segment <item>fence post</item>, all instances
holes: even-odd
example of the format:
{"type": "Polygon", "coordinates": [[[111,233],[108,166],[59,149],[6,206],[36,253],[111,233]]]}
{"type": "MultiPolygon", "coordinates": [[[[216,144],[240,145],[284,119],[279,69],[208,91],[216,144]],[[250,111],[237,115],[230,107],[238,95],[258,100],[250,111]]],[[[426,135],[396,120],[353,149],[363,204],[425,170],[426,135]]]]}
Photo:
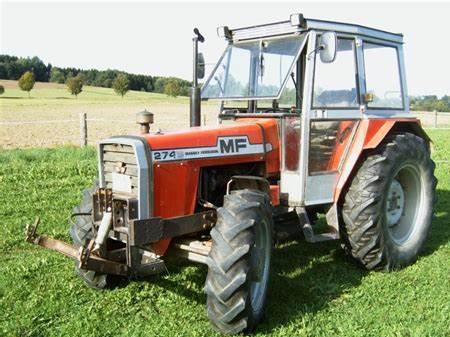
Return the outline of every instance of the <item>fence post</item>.
{"type": "Polygon", "coordinates": [[[433,110],[434,116],[434,128],[437,128],[437,123],[438,115],[437,110],[433,110]]]}
{"type": "Polygon", "coordinates": [[[87,145],[87,115],[84,111],[84,113],[80,113],[80,147],[86,147],[87,145]]]}

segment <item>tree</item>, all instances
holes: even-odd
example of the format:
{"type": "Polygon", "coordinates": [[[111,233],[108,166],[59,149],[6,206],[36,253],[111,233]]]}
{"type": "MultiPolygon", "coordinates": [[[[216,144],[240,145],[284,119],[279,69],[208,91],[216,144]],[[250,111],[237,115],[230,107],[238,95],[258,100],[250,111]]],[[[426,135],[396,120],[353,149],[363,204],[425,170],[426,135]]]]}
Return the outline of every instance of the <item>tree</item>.
{"type": "Polygon", "coordinates": [[[153,84],[151,80],[147,82],[146,89],[147,92],[153,92],[154,90],[153,84]]]}
{"type": "Polygon", "coordinates": [[[158,77],[154,83],[154,91],[158,93],[163,93],[164,91],[165,86],[167,83],[165,78],[159,77],[159,79],[158,77]]]}
{"type": "Polygon", "coordinates": [[[115,79],[113,82],[112,86],[114,90],[117,94],[122,96],[122,99],[129,89],[129,81],[128,77],[124,74],[119,74],[115,79]]]}
{"type": "Polygon", "coordinates": [[[55,67],[54,67],[51,69],[49,81],[52,82],[61,84],[65,82],[65,78],[64,74],[59,68],[55,67]]]}
{"type": "Polygon", "coordinates": [[[0,85],[0,95],[2,95],[5,91],[4,86],[2,85],[0,85]]]}
{"type": "Polygon", "coordinates": [[[444,112],[449,111],[449,106],[444,100],[440,100],[435,104],[434,109],[440,112],[444,112]]]}
{"type": "Polygon", "coordinates": [[[21,90],[29,92],[28,93],[28,97],[30,97],[30,92],[33,88],[35,83],[35,78],[34,73],[30,71],[26,71],[19,79],[18,82],[18,86],[19,86],[21,90]]]}
{"type": "Polygon", "coordinates": [[[76,77],[70,77],[66,82],[68,89],[71,94],[76,96],[77,99],[78,94],[82,92],[83,82],[82,78],[81,77],[77,75],[76,77]]]}
{"type": "Polygon", "coordinates": [[[174,97],[176,97],[180,95],[181,88],[179,84],[176,80],[170,79],[166,84],[164,88],[164,93],[169,96],[174,97]]]}

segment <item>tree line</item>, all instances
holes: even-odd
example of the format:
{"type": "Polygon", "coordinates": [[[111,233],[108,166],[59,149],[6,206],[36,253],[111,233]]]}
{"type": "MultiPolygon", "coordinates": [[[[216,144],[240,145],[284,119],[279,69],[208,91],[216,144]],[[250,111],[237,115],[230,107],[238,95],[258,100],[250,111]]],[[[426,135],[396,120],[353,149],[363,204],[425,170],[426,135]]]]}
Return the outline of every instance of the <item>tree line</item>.
{"type": "Polygon", "coordinates": [[[31,58],[25,58],[7,55],[0,55],[0,79],[17,80],[28,71],[33,73],[36,81],[43,82],[66,83],[72,78],[78,77],[82,81],[84,85],[88,85],[109,88],[113,88],[114,81],[121,75],[126,77],[128,81],[128,89],[132,90],[161,93],[167,93],[167,86],[169,86],[170,92],[176,96],[185,96],[189,95],[191,83],[188,81],[174,77],[164,77],[136,74],[132,74],[117,70],[100,70],[92,69],[86,70],[69,67],[64,68],[60,67],[55,67],[50,64],[46,64],[36,56],[31,58]]]}
{"type": "Polygon", "coordinates": [[[439,98],[435,95],[428,95],[426,96],[414,96],[410,97],[410,106],[411,110],[420,111],[431,111],[446,112],[450,112],[450,96],[445,95],[439,98]]]}

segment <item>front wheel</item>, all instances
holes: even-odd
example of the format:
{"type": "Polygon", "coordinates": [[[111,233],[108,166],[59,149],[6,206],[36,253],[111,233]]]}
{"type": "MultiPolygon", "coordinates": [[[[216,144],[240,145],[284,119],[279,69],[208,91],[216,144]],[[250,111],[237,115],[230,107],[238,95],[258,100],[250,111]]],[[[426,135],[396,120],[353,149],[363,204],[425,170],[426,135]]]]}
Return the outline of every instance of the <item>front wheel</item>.
{"type": "MultiPolygon", "coordinates": [[[[81,204],[73,209],[73,213],[77,215],[74,223],[71,223],[70,232],[73,242],[76,247],[87,247],[91,239],[93,239],[93,220],[91,215],[92,211],[92,197],[98,186],[96,182],[92,188],[84,190],[81,204]]],[[[75,268],[76,274],[90,287],[96,289],[102,289],[112,287],[117,281],[117,277],[97,272],[90,270],[80,269],[76,262],[75,268]]]]}
{"type": "Polygon", "coordinates": [[[232,192],[224,197],[224,204],[217,212],[217,225],[211,230],[212,246],[208,260],[208,273],[205,286],[205,290],[207,294],[207,310],[208,316],[214,328],[223,334],[234,334],[242,332],[250,332],[263,317],[267,294],[269,280],[272,246],[272,215],[270,201],[268,195],[259,191],[246,189],[232,192]]]}
{"type": "Polygon", "coordinates": [[[412,263],[416,258],[424,243],[431,225],[435,197],[436,179],[434,175],[435,163],[431,160],[428,146],[423,139],[410,133],[392,135],[364,161],[353,180],[345,197],[342,213],[344,222],[343,235],[349,252],[354,258],[368,269],[389,270],[398,269],[412,263]]]}

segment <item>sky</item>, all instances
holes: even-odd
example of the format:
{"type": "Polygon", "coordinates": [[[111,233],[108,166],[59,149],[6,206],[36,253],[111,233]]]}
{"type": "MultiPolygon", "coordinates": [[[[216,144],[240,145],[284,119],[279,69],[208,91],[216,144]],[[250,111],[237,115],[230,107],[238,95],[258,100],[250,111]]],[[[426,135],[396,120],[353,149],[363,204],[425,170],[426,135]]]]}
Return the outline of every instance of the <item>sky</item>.
{"type": "Polygon", "coordinates": [[[216,27],[226,25],[232,28],[277,21],[288,20],[291,13],[303,13],[305,17],[354,23],[404,34],[408,89],[411,95],[436,94],[440,96],[450,93],[450,67],[449,63],[450,47],[450,26],[449,22],[450,2],[413,2],[347,3],[334,1],[330,3],[297,1],[293,2],[188,2],[101,1],[97,2],[51,2],[33,1],[29,2],[0,0],[0,53],[26,57],[37,56],[45,62],[55,66],[88,69],[115,69],[140,74],[181,77],[188,80],[192,79],[192,29],[197,26],[207,40],[200,46],[210,70],[220,56],[226,45],[225,41],[217,36],[216,27]]]}

